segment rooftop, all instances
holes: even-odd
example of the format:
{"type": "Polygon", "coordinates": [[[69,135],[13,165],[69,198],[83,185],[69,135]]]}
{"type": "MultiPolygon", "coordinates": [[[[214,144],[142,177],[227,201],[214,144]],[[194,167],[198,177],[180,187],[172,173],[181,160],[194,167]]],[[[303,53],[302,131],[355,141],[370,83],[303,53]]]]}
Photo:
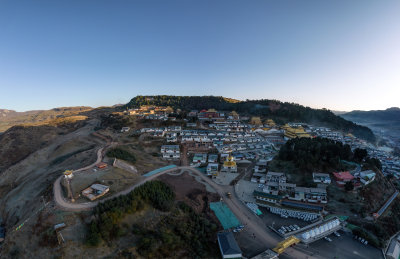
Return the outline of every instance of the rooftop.
{"type": "Polygon", "coordinates": [[[222,254],[226,256],[227,255],[235,255],[240,254],[242,253],[232,233],[233,232],[223,232],[217,234],[220,248],[222,254]]]}
{"type": "Polygon", "coordinates": [[[335,172],[332,174],[336,177],[334,178],[345,180],[350,180],[354,179],[354,176],[352,175],[347,171],[343,172],[335,172]]]}

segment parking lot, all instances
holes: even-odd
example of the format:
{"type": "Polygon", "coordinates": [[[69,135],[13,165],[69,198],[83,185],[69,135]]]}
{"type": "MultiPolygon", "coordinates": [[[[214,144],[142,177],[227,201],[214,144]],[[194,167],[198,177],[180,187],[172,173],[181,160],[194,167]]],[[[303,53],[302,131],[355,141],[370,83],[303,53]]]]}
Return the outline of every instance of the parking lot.
{"type": "Polygon", "coordinates": [[[253,203],[255,202],[255,198],[253,196],[253,191],[256,190],[259,184],[245,180],[239,180],[239,181],[235,186],[235,191],[240,200],[247,202],[251,202],[253,203]]]}
{"type": "Polygon", "coordinates": [[[235,178],[239,176],[239,173],[234,173],[220,172],[217,176],[213,178],[213,181],[220,185],[229,185],[235,178]]]}
{"type": "Polygon", "coordinates": [[[380,250],[369,245],[365,245],[360,242],[353,239],[351,234],[340,231],[341,236],[337,237],[333,234],[328,237],[333,241],[329,242],[323,239],[317,241],[311,244],[306,248],[300,244],[293,248],[288,249],[278,258],[284,259],[293,258],[294,250],[305,251],[309,252],[309,254],[303,258],[310,258],[323,259],[327,258],[348,259],[379,259],[384,258],[380,250]]]}
{"type": "Polygon", "coordinates": [[[287,226],[296,224],[297,225],[301,228],[310,224],[312,222],[308,222],[294,218],[283,218],[276,214],[271,213],[267,208],[259,207],[263,214],[262,216],[261,214],[261,218],[265,224],[265,226],[272,226],[272,224],[275,229],[279,229],[282,226],[287,226]]]}

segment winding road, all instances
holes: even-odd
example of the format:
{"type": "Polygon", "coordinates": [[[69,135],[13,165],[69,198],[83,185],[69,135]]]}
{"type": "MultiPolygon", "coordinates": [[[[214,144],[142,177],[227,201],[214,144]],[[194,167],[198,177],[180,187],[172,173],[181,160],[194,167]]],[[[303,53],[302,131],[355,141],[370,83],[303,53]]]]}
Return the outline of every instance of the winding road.
{"type": "MultiPolygon", "coordinates": [[[[55,181],[53,191],[54,189],[54,197],[56,204],[64,210],[75,211],[90,210],[98,204],[106,200],[108,200],[118,196],[127,194],[139,186],[158,177],[158,176],[178,170],[182,173],[186,172],[194,174],[200,177],[200,179],[212,187],[221,197],[225,197],[227,192],[235,193],[232,186],[223,186],[219,185],[202,173],[192,167],[182,166],[162,171],[149,177],[143,177],[141,181],[125,190],[108,197],[99,201],[80,203],[73,203],[66,200],[63,195],[60,182],[63,176],[61,176],[55,181]]],[[[277,239],[272,237],[267,231],[266,228],[259,228],[264,225],[261,219],[257,217],[248,209],[245,206],[234,194],[231,198],[223,199],[227,205],[246,228],[250,229],[266,247],[272,247],[277,243],[277,239]]],[[[87,170],[93,167],[102,160],[104,147],[97,151],[98,157],[96,162],[88,166],[75,171],[80,171],[87,170]]]]}
{"type": "MultiPolygon", "coordinates": [[[[77,211],[90,210],[100,203],[110,199],[112,199],[121,195],[126,195],[137,187],[164,174],[178,171],[178,175],[185,172],[197,175],[201,180],[213,188],[224,200],[226,204],[240,221],[244,225],[246,226],[248,233],[253,233],[257,238],[257,242],[262,245],[265,250],[275,246],[281,239],[266,228],[262,220],[251,212],[237,197],[233,186],[225,186],[217,184],[204,174],[194,168],[187,166],[182,166],[165,170],[148,177],[144,177],[136,184],[127,189],[112,195],[104,199],[98,201],[82,203],[73,203],[64,198],[60,183],[63,177],[63,175],[58,178],[54,183],[53,189],[54,191],[54,200],[58,207],[68,211],[77,211]],[[227,192],[234,194],[229,198],[225,198],[227,192]]],[[[106,149],[115,143],[108,143],[108,145],[97,150],[97,160],[92,164],[74,171],[77,172],[87,170],[92,168],[102,161],[106,149]]],[[[299,253],[299,251],[291,249],[291,252],[297,254],[296,258],[305,258],[303,253],[299,253]]]]}

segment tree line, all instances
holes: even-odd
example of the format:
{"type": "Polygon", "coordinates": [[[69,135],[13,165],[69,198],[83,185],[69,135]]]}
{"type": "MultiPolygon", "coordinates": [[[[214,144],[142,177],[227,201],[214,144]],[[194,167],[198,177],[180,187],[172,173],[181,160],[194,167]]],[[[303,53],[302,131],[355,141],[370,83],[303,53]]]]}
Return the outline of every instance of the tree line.
{"type": "Polygon", "coordinates": [[[160,181],[150,181],[134,189],[133,191],[126,195],[122,195],[98,204],[94,209],[94,219],[89,223],[88,228],[87,236],[86,240],[87,244],[95,246],[99,244],[101,240],[108,241],[123,235],[124,231],[120,226],[120,222],[125,215],[140,211],[144,208],[145,202],[151,205],[155,208],[162,211],[168,211],[172,206],[175,198],[175,194],[169,186],[160,181]]]}
{"type": "Polygon", "coordinates": [[[294,163],[297,168],[305,172],[341,170],[345,169],[345,166],[342,162],[342,160],[359,163],[364,163],[372,168],[375,166],[381,168],[380,160],[368,157],[368,153],[367,150],[357,148],[353,151],[349,145],[341,142],[332,140],[331,139],[316,137],[318,138],[297,138],[287,141],[281,148],[276,158],[274,159],[285,161],[290,161],[294,163]]]}
{"type": "Polygon", "coordinates": [[[215,258],[218,251],[217,245],[214,241],[216,236],[217,229],[217,225],[213,223],[202,215],[196,213],[191,207],[180,201],[174,208],[171,213],[158,222],[155,227],[136,226],[134,234],[141,236],[137,245],[138,251],[144,258],[168,258],[172,257],[203,258],[215,258]]]}
{"type": "Polygon", "coordinates": [[[133,164],[136,162],[136,158],[133,154],[128,151],[124,149],[118,148],[114,148],[107,151],[106,155],[108,156],[108,157],[120,159],[131,163],[133,164]]]}

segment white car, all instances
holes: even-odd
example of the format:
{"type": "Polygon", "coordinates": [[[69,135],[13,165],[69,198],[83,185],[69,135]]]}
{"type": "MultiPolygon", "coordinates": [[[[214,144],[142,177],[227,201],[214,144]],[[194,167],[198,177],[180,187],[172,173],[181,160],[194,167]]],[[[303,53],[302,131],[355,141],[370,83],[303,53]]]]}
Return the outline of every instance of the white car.
{"type": "Polygon", "coordinates": [[[329,242],[333,242],[331,241],[333,240],[328,237],[324,237],[325,240],[329,242]]]}
{"type": "Polygon", "coordinates": [[[336,232],[333,232],[335,236],[340,237],[341,236],[338,232],[334,231],[336,232]]]}

